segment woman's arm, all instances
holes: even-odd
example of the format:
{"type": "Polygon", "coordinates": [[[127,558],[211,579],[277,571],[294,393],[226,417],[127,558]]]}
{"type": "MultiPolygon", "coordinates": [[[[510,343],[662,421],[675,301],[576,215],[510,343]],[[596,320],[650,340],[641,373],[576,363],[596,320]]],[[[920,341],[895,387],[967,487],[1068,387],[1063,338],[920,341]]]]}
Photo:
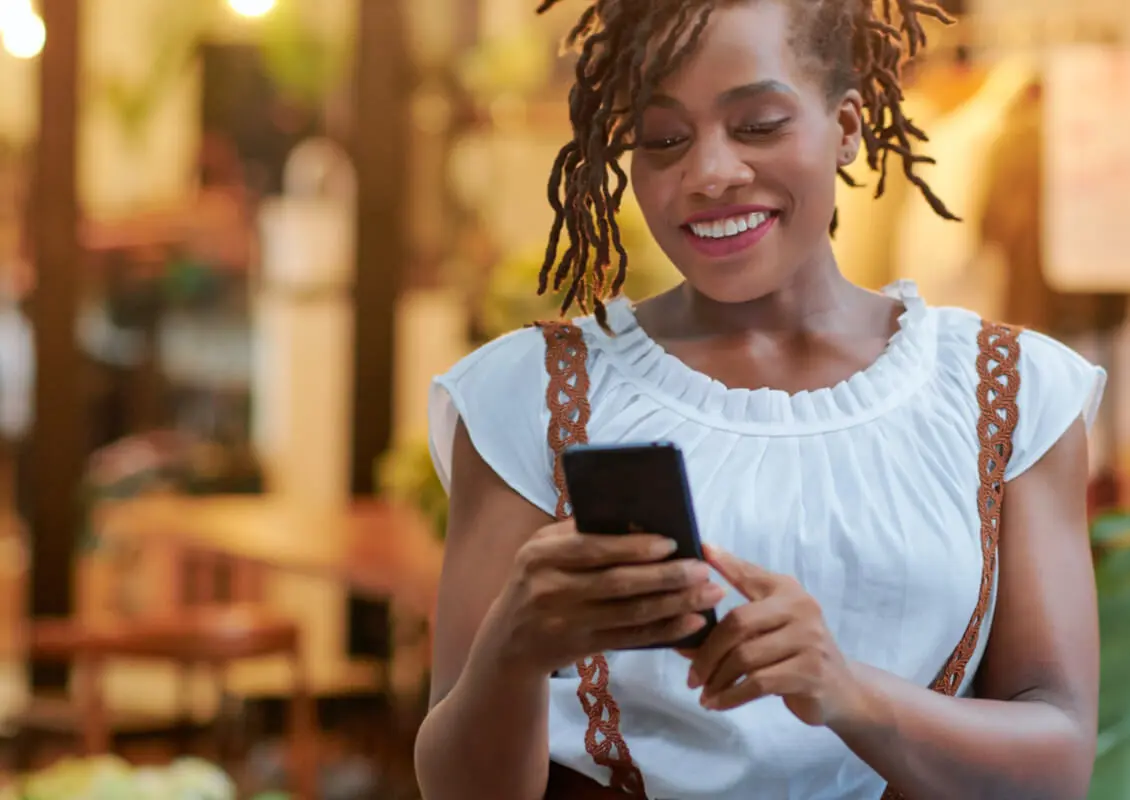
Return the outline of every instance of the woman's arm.
{"type": "Polygon", "coordinates": [[[420,728],[416,745],[416,769],[423,797],[429,800],[481,797],[496,800],[539,800],[545,793],[548,770],[548,677],[504,662],[485,622],[510,573],[516,552],[536,531],[553,520],[511,490],[479,456],[461,422],[455,434],[450,511],[443,572],[439,591],[430,712],[420,728]]]}
{"type": "Polygon", "coordinates": [[[1082,421],[1077,421],[1040,462],[1008,485],[1002,513],[997,604],[986,653],[978,673],[976,699],[953,699],[910,684],[877,669],[855,667],[862,693],[852,712],[829,724],[847,745],[901,792],[915,800],[989,799],[994,800],[1078,800],[1086,796],[1093,765],[1097,722],[1098,648],[1096,597],[1086,522],[1085,493],[1088,468],[1086,434],[1082,421]]]}

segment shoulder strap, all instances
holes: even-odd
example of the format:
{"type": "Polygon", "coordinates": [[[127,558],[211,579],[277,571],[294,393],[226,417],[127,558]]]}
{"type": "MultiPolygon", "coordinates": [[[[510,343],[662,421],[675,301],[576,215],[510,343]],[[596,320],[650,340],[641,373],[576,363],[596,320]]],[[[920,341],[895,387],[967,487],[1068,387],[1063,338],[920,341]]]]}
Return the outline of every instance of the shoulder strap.
{"type": "MultiPolygon", "coordinates": [[[[983,560],[978,601],[961,639],[931,687],[933,691],[949,696],[955,696],[965,678],[968,664],[977,647],[981,626],[990,605],[997,561],[1001,514],[1005,485],[1004,475],[1013,450],[1013,436],[1019,417],[1017,400],[1020,384],[1019,364],[1020,356],[1019,328],[983,321],[978,337],[977,376],[977,400],[979,408],[977,431],[979,442],[978,469],[980,485],[977,495],[983,560]]],[[[905,800],[903,795],[889,787],[881,800],[905,800]]]]}
{"type": "Polygon", "coordinates": [[[587,347],[580,329],[570,323],[540,323],[538,327],[542,330],[546,345],[545,364],[549,379],[545,401],[550,414],[547,432],[549,446],[554,455],[554,482],[557,494],[556,519],[566,520],[571,514],[561,455],[569,446],[588,443],[587,428],[591,412],[588,396],[590,384],[587,368],[587,347]]]}
{"type": "MultiPolygon", "coordinates": [[[[546,395],[546,401],[550,416],[547,433],[548,444],[554,455],[554,481],[558,496],[556,514],[558,520],[567,519],[571,514],[561,455],[569,446],[588,443],[587,427],[591,413],[588,395],[590,383],[587,367],[588,350],[581,330],[568,322],[538,323],[546,342],[545,364],[549,379],[546,395]]],[[[610,673],[606,658],[601,653],[576,663],[580,679],[576,694],[589,720],[585,740],[586,750],[596,763],[611,770],[611,787],[634,797],[646,797],[643,778],[620,731],[620,710],[608,687],[610,673]]]]}

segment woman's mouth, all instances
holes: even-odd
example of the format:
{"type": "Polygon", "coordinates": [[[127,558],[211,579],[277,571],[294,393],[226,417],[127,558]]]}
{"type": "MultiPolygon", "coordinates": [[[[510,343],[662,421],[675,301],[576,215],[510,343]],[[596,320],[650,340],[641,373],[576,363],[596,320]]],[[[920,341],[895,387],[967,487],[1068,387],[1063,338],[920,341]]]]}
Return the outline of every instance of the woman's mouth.
{"type": "Polygon", "coordinates": [[[772,229],[778,215],[773,211],[762,210],[714,220],[688,223],[681,228],[693,247],[705,256],[716,258],[725,257],[742,251],[755,245],[772,229]]]}

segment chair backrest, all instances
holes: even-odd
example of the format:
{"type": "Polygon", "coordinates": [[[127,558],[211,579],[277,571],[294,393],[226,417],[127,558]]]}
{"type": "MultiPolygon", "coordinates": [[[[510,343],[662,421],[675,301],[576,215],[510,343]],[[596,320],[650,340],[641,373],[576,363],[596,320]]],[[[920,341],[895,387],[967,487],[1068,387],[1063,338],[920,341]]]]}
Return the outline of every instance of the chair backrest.
{"type": "Polygon", "coordinates": [[[210,553],[195,552],[154,536],[141,546],[127,548],[118,546],[91,549],[82,553],[76,564],[76,611],[79,618],[88,621],[148,618],[175,615],[178,611],[201,606],[252,605],[265,602],[265,569],[257,565],[240,562],[210,553]]]}

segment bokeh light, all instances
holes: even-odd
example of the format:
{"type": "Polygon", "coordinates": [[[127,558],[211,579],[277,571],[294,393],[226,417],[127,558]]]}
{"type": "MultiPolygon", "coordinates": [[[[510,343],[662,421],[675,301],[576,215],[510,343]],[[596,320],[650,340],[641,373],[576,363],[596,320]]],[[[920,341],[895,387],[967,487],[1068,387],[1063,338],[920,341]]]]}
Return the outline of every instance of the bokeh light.
{"type": "Polygon", "coordinates": [[[47,33],[43,19],[38,15],[26,0],[0,0],[0,39],[6,52],[13,57],[21,59],[31,59],[37,57],[45,47],[47,33]]]}
{"type": "Polygon", "coordinates": [[[241,16],[248,17],[261,17],[272,11],[276,4],[276,0],[228,0],[230,6],[233,11],[241,16]]]}

